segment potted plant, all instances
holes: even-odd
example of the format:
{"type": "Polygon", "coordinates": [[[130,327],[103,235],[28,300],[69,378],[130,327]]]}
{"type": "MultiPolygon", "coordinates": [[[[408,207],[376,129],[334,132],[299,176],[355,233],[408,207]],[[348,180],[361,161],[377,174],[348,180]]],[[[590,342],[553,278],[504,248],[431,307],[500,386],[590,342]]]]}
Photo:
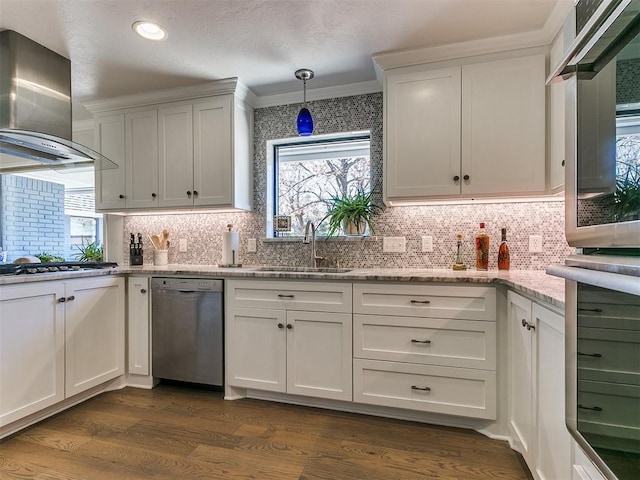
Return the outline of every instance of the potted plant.
{"type": "Polygon", "coordinates": [[[640,219],[640,169],[637,165],[620,162],[624,170],[624,174],[617,177],[616,184],[616,188],[615,192],[604,199],[604,205],[612,210],[614,221],[620,222],[636,220],[640,219]]]}
{"type": "Polygon", "coordinates": [[[331,203],[326,216],[329,220],[327,236],[330,237],[334,235],[342,229],[346,235],[364,235],[368,226],[370,231],[373,232],[372,220],[374,216],[381,212],[382,208],[372,203],[373,190],[367,193],[362,188],[358,188],[354,195],[348,194],[332,198],[331,203]]]}
{"type": "Polygon", "coordinates": [[[103,246],[98,242],[96,241],[85,245],[78,245],[79,253],[74,255],[77,260],[83,262],[103,262],[103,246]]]}

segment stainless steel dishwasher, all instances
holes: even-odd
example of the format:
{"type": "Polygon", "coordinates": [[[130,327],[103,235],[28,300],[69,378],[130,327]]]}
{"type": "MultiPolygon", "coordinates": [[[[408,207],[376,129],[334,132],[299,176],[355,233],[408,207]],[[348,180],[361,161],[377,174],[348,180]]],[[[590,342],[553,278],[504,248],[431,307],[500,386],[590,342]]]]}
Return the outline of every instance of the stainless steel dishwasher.
{"type": "Polygon", "coordinates": [[[151,278],[152,298],[152,375],[156,378],[219,386],[223,386],[223,348],[224,344],[223,331],[223,280],[175,278],[151,278]]]}

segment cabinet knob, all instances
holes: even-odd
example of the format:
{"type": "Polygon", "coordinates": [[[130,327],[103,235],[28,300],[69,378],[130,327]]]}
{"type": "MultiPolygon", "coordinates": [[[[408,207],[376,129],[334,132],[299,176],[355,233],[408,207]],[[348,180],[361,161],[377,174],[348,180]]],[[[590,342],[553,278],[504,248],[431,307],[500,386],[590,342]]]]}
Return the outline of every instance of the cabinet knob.
{"type": "Polygon", "coordinates": [[[157,196],[157,194],[155,193],[153,193],[151,194],[152,198],[156,198],[157,196]]]}
{"type": "Polygon", "coordinates": [[[75,300],[75,296],[72,295],[68,297],[67,298],[66,300],[68,301],[72,301],[75,300]]]}
{"type": "Polygon", "coordinates": [[[468,175],[464,175],[463,178],[463,180],[468,181],[470,178],[470,176],[468,175]]]}
{"type": "Polygon", "coordinates": [[[277,326],[279,329],[283,329],[284,327],[285,326],[281,323],[278,323],[277,326]]]}
{"type": "Polygon", "coordinates": [[[198,191],[194,190],[193,193],[194,196],[197,196],[198,195],[198,191]]]}
{"type": "Polygon", "coordinates": [[[64,303],[66,302],[66,298],[65,297],[61,297],[56,301],[59,303],[64,303]]]}
{"type": "Polygon", "coordinates": [[[565,160],[562,160],[561,165],[562,166],[564,167],[565,165],[565,160]]]}
{"type": "Polygon", "coordinates": [[[120,194],[119,197],[119,199],[124,199],[125,197],[125,195],[120,194]]]}
{"type": "Polygon", "coordinates": [[[522,319],[521,324],[522,322],[522,326],[526,328],[528,330],[534,330],[535,332],[535,325],[532,324],[528,322],[524,319],[522,319]]]}
{"type": "Polygon", "coordinates": [[[292,328],[293,330],[293,325],[291,324],[287,324],[287,329],[291,330],[292,328]]]}
{"type": "Polygon", "coordinates": [[[188,191],[186,192],[188,197],[190,197],[192,194],[192,192],[190,191],[188,191]]]}
{"type": "Polygon", "coordinates": [[[145,294],[147,293],[147,290],[146,289],[142,289],[141,288],[140,293],[145,294]]]}
{"type": "Polygon", "coordinates": [[[458,182],[460,179],[461,178],[457,175],[453,177],[454,182],[458,182]]]}

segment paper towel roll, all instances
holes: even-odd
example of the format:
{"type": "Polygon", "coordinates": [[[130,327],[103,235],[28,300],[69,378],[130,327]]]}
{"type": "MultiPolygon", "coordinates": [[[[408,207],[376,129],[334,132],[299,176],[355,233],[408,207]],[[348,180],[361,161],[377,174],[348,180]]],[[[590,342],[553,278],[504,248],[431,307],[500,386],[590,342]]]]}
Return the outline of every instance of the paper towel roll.
{"type": "Polygon", "coordinates": [[[222,250],[222,264],[230,265],[231,264],[238,263],[239,237],[239,232],[234,232],[226,231],[221,235],[223,235],[222,250]],[[234,256],[234,250],[235,252],[235,259],[234,256]]]}

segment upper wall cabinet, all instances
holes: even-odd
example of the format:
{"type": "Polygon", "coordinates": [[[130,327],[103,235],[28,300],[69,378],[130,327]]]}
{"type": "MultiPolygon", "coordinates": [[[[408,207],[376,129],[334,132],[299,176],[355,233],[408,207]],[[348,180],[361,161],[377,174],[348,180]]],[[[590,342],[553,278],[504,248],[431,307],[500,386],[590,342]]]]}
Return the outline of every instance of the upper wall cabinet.
{"type": "Polygon", "coordinates": [[[546,192],[545,117],[545,57],[542,53],[518,57],[468,64],[439,69],[426,65],[390,69],[385,72],[384,94],[385,112],[384,120],[385,142],[384,171],[385,200],[389,203],[440,198],[466,198],[540,194],[546,192]]]}
{"type": "Polygon", "coordinates": [[[184,208],[226,208],[251,209],[252,191],[252,134],[253,110],[236,91],[237,79],[231,79],[188,88],[169,90],[94,102],[86,105],[94,114],[96,148],[120,166],[116,170],[96,171],[96,211],[139,211],[184,208]]]}

